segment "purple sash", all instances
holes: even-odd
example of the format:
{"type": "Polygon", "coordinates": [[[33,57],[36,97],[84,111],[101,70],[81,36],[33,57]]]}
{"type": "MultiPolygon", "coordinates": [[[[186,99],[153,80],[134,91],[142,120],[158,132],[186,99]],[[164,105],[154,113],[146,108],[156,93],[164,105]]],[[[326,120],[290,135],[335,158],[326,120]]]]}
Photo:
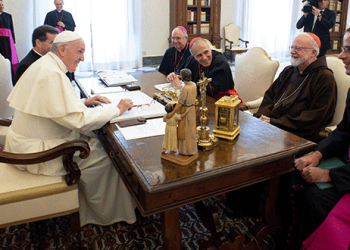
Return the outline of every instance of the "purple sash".
{"type": "Polygon", "coordinates": [[[55,27],[60,31],[60,33],[64,31],[64,29],[62,27],[58,26],[55,27]]]}
{"type": "Polygon", "coordinates": [[[350,194],[345,194],[341,199],[331,211],[323,223],[303,242],[302,247],[303,250],[336,249],[348,249],[350,241],[350,194]]]}
{"type": "Polygon", "coordinates": [[[14,74],[16,73],[16,71],[18,64],[18,59],[16,50],[12,35],[11,31],[10,29],[0,28],[0,36],[7,37],[9,37],[11,50],[11,57],[10,59],[12,66],[14,74]]]}

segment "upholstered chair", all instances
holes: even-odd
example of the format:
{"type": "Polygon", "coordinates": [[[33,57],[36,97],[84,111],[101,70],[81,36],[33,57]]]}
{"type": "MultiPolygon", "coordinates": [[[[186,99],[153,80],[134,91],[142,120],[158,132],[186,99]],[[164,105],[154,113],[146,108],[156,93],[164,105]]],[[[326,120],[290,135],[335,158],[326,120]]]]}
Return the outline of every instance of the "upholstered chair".
{"type": "Polygon", "coordinates": [[[248,50],[247,45],[250,42],[241,39],[239,36],[240,36],[240,27],[239,27],[233,23],[230,23],[230,24],[224,27],[224,32],[225,42],[224,40],[225,48],[225,54],[228,53],[230,54],[231,64],[233,61],[233,55],[245,52],[248,50]],[[240,46],[243,45],[244,43],[244,46],[240,46]]]}
{"type": "Polygon", "coordinates": [[[249,49],[247,53],[242,54],[236,56],[234,79],[235,87],[236,90],[243,101],[243,107],[250,110],[253,114],[257,110],[260,105],[264,95],[265,91],[269,88],[273,81],[277,70],[279,66],[279,62],[272,60],[267,54],[265,50],[259,47],[254,47],[249,49]]]}
{"type": "MultiPolygon", "coordinates": [[[[12,90],[13,86],[12,83],[11,68],[11,64],[9,60],[4,58],[0,53],[0,90],[1,88],[0,95],[0,117],[6,119],[8,119],[12,117],[14,113],[14,109],[10,108],[8,103],[6,100],[8,96],[12,90]]],[[[8,130],[8,127],[4,126],[0,126],[0,145],[4,145],[5,143],[6,134],[8,130]]]]}

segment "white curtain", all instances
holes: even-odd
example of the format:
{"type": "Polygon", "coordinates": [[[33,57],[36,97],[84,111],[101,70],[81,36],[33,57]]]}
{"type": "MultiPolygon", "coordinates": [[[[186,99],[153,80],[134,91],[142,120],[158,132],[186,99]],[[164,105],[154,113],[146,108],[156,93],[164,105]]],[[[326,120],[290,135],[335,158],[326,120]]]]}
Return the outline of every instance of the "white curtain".
{"type": "Polygon", "coordinates": [[[292,43],[295,36],[303,30],[296,30],[296,24],[302,14],[302,0],[296,0],[291,1],[271,0],[266,1],[256,0],[245,0],[238,2],[236,10],[236,22],[241,28],[241,35],[244,39],[249,41],[249,47],[262,47],[270,56],[283,59],[290,55],[289,47],[292,43]]]}
{"type": "MultiPolygon", "coordinates": [[[[140,24],[140,11],[141,5],[139,0],[65,0],[64,9],[72,14],[76,24],[76,32],[81,35],[86,45],[85,60],[79,64],[78,71],[95,70],[93,71],[116,69],[125,69],[138,67],[142,66],[141,44],[140,35],[141,31],[140,24]]],[[[43,24],[47,12],[55,9],[54,0],[34,0],[34,10],[35,14],[34,27],[36,27],[43,24]]]]}

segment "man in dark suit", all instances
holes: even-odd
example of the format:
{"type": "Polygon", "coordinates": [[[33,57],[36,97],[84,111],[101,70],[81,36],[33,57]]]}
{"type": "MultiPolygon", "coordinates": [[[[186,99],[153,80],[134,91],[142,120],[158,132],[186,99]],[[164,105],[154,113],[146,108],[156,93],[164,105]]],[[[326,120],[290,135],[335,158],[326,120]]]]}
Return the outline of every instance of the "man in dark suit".
{"type": "Polygon", "coordinates": [[[73,18],[71,13],[64,10],[63,11],[63,7],[64,3],[63,0],[55,0],[54,3],[56,7],[56,10],[50,11],[46,16],[44,23],[45,25],[49,25],[55,27],[61,31],[61,32],[66,30],[73,31],[74,31],[76,26],[73,18]]]}
{"type": "Polygon", "coordinates": [[[297,29],[300,29],[304,27],[304,32],[311,32],[315,34],[320,38],[321,42],[321,46],[319,56],[322,56],[326,54],[327,50],[331,48],[330,35],[329,30],[333,27],[335,23],[336,15],[334,11],[327,9],[330,2],[329,0],[323,0],[318,3],[318,8],[312,6],[312,13],[304,13],[302,17],[299,20],[296,25],[297,29]]]}
{"type": "Polygon", "coordinates": [[[16,77],[15,84],[18,80],[30,65],[43,56],[49,52],[56,36],[59,34],[59,30],[51,26],[47,25],[44,25],[37,27],[34,31],[32,35],[32,40],[33,48],[19,64],[16,73],[16,77]]]}

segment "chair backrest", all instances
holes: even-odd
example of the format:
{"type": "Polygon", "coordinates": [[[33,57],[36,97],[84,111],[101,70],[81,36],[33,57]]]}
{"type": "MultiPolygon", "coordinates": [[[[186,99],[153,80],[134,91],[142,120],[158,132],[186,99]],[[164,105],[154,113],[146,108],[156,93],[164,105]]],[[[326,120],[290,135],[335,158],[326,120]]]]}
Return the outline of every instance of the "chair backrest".
{"type": "Polygon", "coordinates": [[[8,103],[6,100],[13,88],[12,82],[11,71],[11,64],[9,60],[4,58],[0,53],[0,90],[1,88],[0,95],[0,117],[3,118],[7,118],[5,119],[12,117],[14,113],[14,109],[10,108],[8,103]]]}
{"type": "MultiPolygon", "coordinates": [[[[240,31],[240,27],[239,27],[233,23],[230,23],[230,24],[224,27],[224,35],[225,39],[229,39],[228,40],[233,42],[232,46],[239,46],[239,39],[240,31]]],[[[225,41],[225,47],[230,46],[229,42],[225,41]]]]}
{"type": "Polygon", "coordinates": [[[221,49],[216,48],[208,39],[205,39],[208,43],[211,49],[211,50],[215,50],[219,52],[223,53],[223,50],[221,49]]]}
{"type": "Polygon", "coordinates": [[[345,108],[346,104],[346,99],[347,95],[350,85],[350,76],[348,76],[345,72],[344,65],[341,60],[336,57],[331,56],[327,56],[326,58],[328,67],[333,71],[337,86],[337,100],[335,113],[333,119],[333,120],[329,126],[333,126],[337,125],[341,122],[345,108]]]}
{"type": "Polygon", "coordinates": [[[267,54],[263,48],[257,47],[253,47],[248,50],[245,54],[240,54],[236,55],[235,64],[235,70],[234,77],[235,89],[238,93],[244,103],[255,100],[262,97],[267,89],[269,88],[273,81],[277,70],[279,66],[279,62],[272,60],[267,54]]]}

